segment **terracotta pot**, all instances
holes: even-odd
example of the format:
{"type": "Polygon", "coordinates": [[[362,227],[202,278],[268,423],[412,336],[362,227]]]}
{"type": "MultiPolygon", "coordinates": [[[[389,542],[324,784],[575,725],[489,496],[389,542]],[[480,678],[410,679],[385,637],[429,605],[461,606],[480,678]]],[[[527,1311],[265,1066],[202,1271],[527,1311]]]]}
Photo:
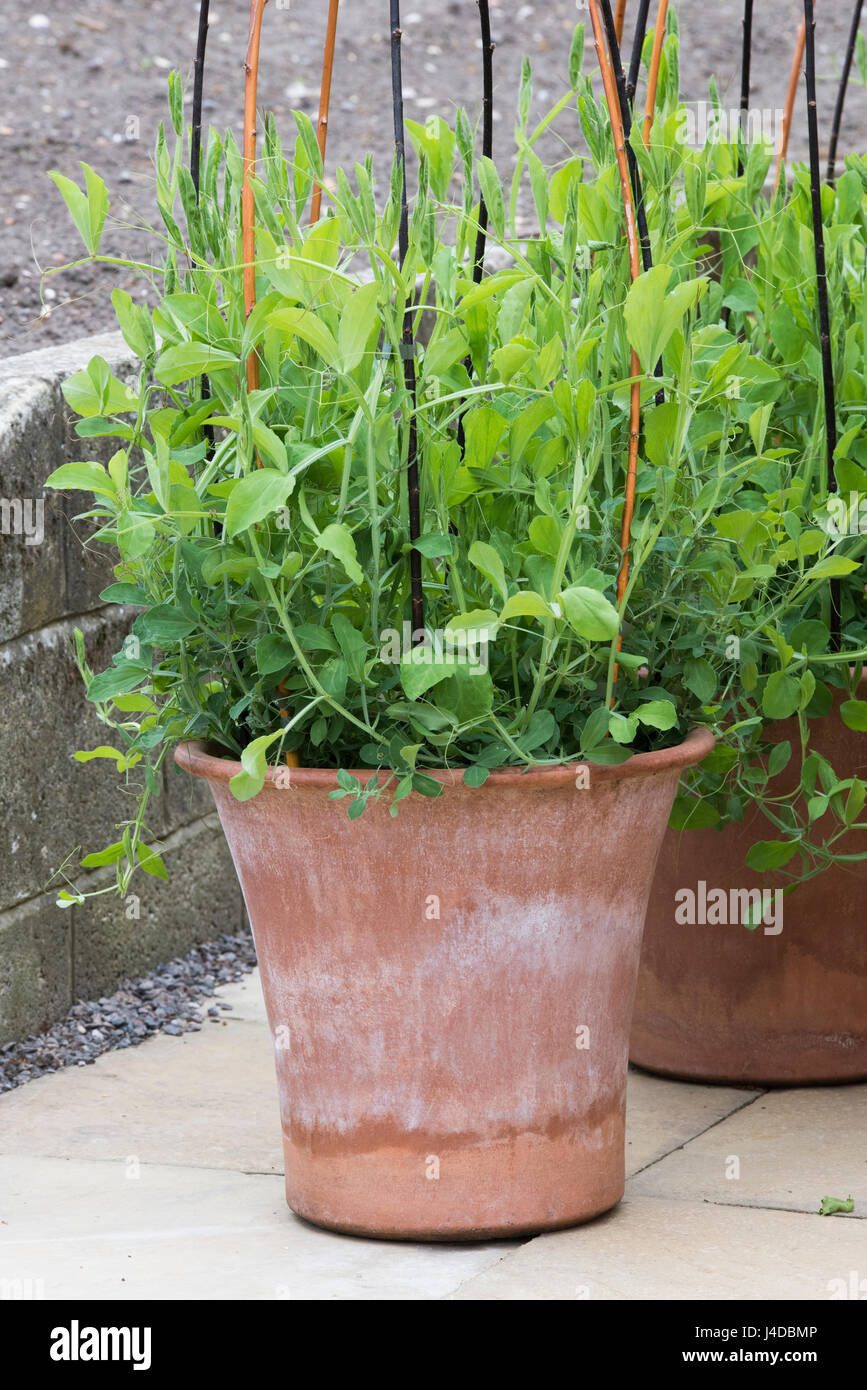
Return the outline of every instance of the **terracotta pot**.
{"type": "Polygon", "coordinates": [[[624,1118],[628,1036],[647,895],[680,772],[710,752],[711,734],[696,730],[677,748],[635,757],[622,766],[495,771],[481,790],[465,788],[457,771],[436,774],[447,786],[441,799],[407,798],[395,820],[381,803],[351,822],[344,803],[327,799],[337,780],[332,770],[296,769],[244,804],[234,800],[227,784],[240,765],[211,755],[199,744],[184,745],[175,756],[181,766],[209,780],[241,882],[259,954],[267,1012],[274,1040],[284,1139],[287,1201],[296,1213],[318,1224],[347,1232],[393,1238],[475,1239],[531,1233],[581,1222],[618,1203],[624,1187],[624,1118]]]}
{"type": "MultiPolygon", "coordinates": [[[[631,1061],[648,1070],[692,1080],[765,1085],[819,1084],[867,1079],[867,862],[829,869],[782,900],[782,930],[726,925],[687,925],[675,921],[676,894],[687,888],[698,894],[701,881],[710,889],[775,889],[786,881],[780,874],[758,874],[745,868],[745,856],[752,842],[779,837],[769,820],[756,810],[742,824],[721,830],[667,831],[649,903],[630,1048],[631,1061]]],[[[867,775],[867,738],[842,724],[838,697],[827,718],[811,721],[811,747],[827,757],[841,778],[867,775]]],[[[845,854],[867,850],[867,832],[853,831],[837,846],[845,854]]],[[[800,776],[797,720],[778,729],[776,737],[793,741],[793,762],[800,776]]],[[[794,785],[789,768],[779,779],[782,786],[794,785]]]]}

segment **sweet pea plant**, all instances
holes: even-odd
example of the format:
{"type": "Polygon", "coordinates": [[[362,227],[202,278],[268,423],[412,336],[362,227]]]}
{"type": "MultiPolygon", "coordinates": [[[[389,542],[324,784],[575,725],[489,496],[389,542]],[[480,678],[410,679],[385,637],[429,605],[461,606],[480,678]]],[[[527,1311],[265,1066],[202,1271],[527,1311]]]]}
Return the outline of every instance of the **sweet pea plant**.
{"type": "MultiPolygon", "coordinates": [[[[530,126],[531,74],[526,63],[519,97],[515,178],[506,185],[489,156],[477,156],[468,115],[406,124],[419,158],[418,188],[401,237],[404,168],[339,170],[320,219],[306,226],[309,202],[325,176],[315,130],[301,112],[291,153],[269,118],[254,178],[231,136],[209,132],[198,194],[187,171],[180,82],[169,82],[173,148],[160,128],[154,162],[166,261],[146,268],[160,300],[151,313],[118,289],[112,296],[120,328],[139,363],[138,386],[129,389],[99,357],[64,386],[81,435],[118,441],[110,463],[65,463],[47,484],[93,495],[84,516],[99,525],[90,543],[117,551],[116,580],[101,597],[141,610],[109,669],[93,673],[78,634],[76,656],[91,701],[115,742],[76,755],[111,758],[139,792],[138,809],[113,845],[82,860],[85,867],[114,863],[122,892],[135,868],[165,874],[146,819],[161,763],[177,742],[198,737],[242,763],[231,789],[242,800],[261,791],[268,762],[334,768],[351,817],[385,797],[394,816],[406,795],[442,796],[436,769],[461,767],[465,784],[480,788],[493,768],[581,762],[590,768],[679,742],[693,724],[712,725],[723,741],[675,804],[675,824],[722,824],[758,798],[780,834],[757,848],[757,868],[790,863],[793,880],[830,862],[837,838],[859,821],[866,791],[809,753],[809,725],[867,651],[862,609],[864,539],[828,526],[829,483],[814,466],[820,424],[814,370],[785,346],[783,308],[810,344],[810,289],[802,264],[793,285],[791,254],[803,244],[801,191],[762,201],[770,150],[753,147],[740,174],[732,146],[689,151],[678,138],[677,33],[669,36],[659,77],[659,110],[647,148],[632,129],[654,264],[630,285],[612,123],[582,72],[583,26],[571,46],[569,91],[537,126],[530,126]],[[767,746],[765,725],[797,713],[811,825],[770,785],[793,749],[767,746]],[[638,355],[642,414],[627,581],[621,541],[634,354],[638,355]],[[546,166],[538,142],[556,121],[580,126],[587,151],[546,166]],[[245,179],[255,201],[255,308],[245,302],[241,202],[245,179]],[[502,253],[502,269],[474,276],[481,221],[502,253]],[[830,651],[829,582],[842,584],[842,650],[830,651]],[[716,279],[704,273],[707,232],[731,237],[716,279]],[[538,224],[532,236],[517,235],[514,212],[528,183],[538,224]],[[425,626],[415,626],[408,555],[420,556],[425,626]],[[408,457],[418,465],[420,530],[412,534],[408,457]],[[758,245],[758,268],[747,274],[743,257],[758,245]]],[[[847,413],[863,398],[864,300],[854,247],[864,244],[864,181],[857,161],[826,210],[839,235],[846,292],[847,413]]],[[[109,195],[89,169],[85,189],[56,177],[91,256],[97,256],[109,195]]],[[[840,457],[862,468],[864,445],[847,431],[840,457]]],[[[867,705],[851,697],[843,709],[859,728],[867,705]]]]}

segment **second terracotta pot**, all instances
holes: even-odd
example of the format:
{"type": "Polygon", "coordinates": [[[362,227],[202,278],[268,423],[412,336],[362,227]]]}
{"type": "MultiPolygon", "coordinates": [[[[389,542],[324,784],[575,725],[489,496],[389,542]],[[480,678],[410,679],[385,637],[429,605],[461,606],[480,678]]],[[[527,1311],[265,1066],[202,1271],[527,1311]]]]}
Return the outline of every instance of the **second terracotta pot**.
{"type": "MultiPolygon", "coordinates": [[[[630,1059],[642,1068],[684,1079],[757,1085],[789,1085],[851,1081],[867,1079],[867,861],[833,867],[784,898],[779,914],[769,899],[768,927],[749,930],[731,917],[739,915],[738,901],[730,896],[742,890],[774,890],[786,882],[780,874],[756,874],[745,867],[745,855],[754,841],[778,838],[775,829],[760,812],[753,812],[740,826],[666,833],[649,904],[630,1047],[630,1059]],[[685,922],[685,892],[695,894],[697,922],[685,922]],[[713,910],[711,893],[721,888],[730,907],[713,910]]],[[[811,747],[827,757],[840,778],[867,775],[867,735],[853,732],[841,722],[838,697],[828,717],[810,722],[811,747]]],[[[852,831],[835,848],[850,855],[867,850],[867,831],[852,831]]],[[[777,736],[799,746],[796,720],[778,727],[777,736]]]]}
{"type": "Polygon", "coordinates": [[[623,1192],[627,1044],[647,894],[681,770],[708,755],[713,738],[696,730],[677,748],[636,757],[618,767],[589,768],[565,767],[494,773],[480,790],[463,787],[459,773],[438,773],[446,792],[439,799],[408,797],[393,820],[385,804],[372,805],[355,821],[327,794],[337,786],[334,772],[302,769],[269,777],[260,795],[241,804],[227,785],[240,766],[192,744],[178,749],[177,762],[210,783],[240,878],[255,937],[276,1060],[285,1151],[287,1200],[294,1211],[323,1226],[364,1235],[446,1240],[512,1236],[576,1224],[616,1204],[623,1192]]]}

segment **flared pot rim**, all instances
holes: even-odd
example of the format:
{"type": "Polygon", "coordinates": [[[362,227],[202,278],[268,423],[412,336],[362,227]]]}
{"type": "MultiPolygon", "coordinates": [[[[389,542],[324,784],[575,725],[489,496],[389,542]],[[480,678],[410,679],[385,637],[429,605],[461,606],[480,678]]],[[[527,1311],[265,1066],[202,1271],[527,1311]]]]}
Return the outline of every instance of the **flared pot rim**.
{"type": "MultiPolygon", "coordinates": [[[[578,760],[572,763],[526,768],[510,767],[492,771],[479,791],[483,792],[492,788],[556,789],[573,785],[583,769],[592,769],[592,785],[638,779],[692,767],[704,760],[715,747],[715,737],[708,728],[694,727],[680,743],[668,748],[633,755],[628,761],[614,765],[592,764],[578,760]]],[[[240,761],[210,751],[203,740],[191,740],[179,744],[174,751],[174,760],[183,770],[212,782],[227,783],[243,770],[240,761]]],[[[283,779],[288,771],[292,785],[298,788],[334,790],[338,788],[337,769],[310,767],[291,768],[268,766],[265,785],[272,784],[278,771],[283,779]]],[[[424,769],[425,774],[448,786],[461,786],[465,768],[461,766],[447,769],[424,769]]],[[[366,781],[377,769],[345,769],[353,776],[366,781]]]]}

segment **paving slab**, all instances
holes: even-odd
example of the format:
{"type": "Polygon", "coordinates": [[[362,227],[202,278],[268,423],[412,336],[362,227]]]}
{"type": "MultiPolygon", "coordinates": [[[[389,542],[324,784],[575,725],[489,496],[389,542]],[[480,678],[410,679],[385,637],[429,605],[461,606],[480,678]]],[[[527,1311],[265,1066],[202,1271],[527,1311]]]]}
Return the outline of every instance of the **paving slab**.
{"type": "Polygon", "coordinates": [[[673,1081],[630,1068],[627,1085],[627,1137],[626,1160],[627,1175],[635,1173],[712,1127],[743,1106],[749,1105],[762,1092],[740,1088],[707,1086],[673,1081]]]}
{"type": "Polygon", "coordinates": [[[285,1205],[282,1178],[139,1163],[0,1157],[0,1278],[0,1288],[34,1288],[44,1299],[438,1300],[515,1249],[514,1242],[440,1246],[367,1240],[322,1231],[295,1217],[285,1205]]]}
{"type": "MultiPolygon", "coordinates": [[[[854,1199],[854,1217],[867,1217],[867,1084],[830,1087],[816,1087],[767,1092],[637,1176],[632,1191],[645,1196],[677,1195],[679,1199],[816,1213],[824,1196],[854,1199]]],[[[867,1276],[867,1237],[862,1229],[864,1272],[867,1276]]],[[[845,1218],[833,1217],[835,1225],[845,1218]]]]}
{"type": "Polygon", "coordinates": [[[535,1238],[489,1270],[470,1279],[448,1297],[452,1300],[550,1301],[603,1300],[828,1300],[853,1287],[852,1271],[867,1283],[864,1234],[861,1223],[781,1211],[764,1211],[634,1195],[632,1183],[623,1202],[609,1214],[574,1230],[535,1238]]]}
{"type": "Polygon", "coordinates": [[[217,1000],[233,1006],[197,1033],[153,1038],[138,1047],[107,1053],[92,1065],[45,1076],[0,1098],[0,1289],[38,1287],[45,1298],[246,1299],[761,1299],[770,1297],[818,1299],[867,1276],[861,1222],[814,1215],[820,1196],[857,1194],[867,1171],[867,1086],[779,1092],[683,1084],[633,1070],[628,1080],[627,1198],[612,1214],[574,1230],[520,1243],[445,1246],[363,1240],[318,1230],[289,1212],[283,1196],[281,1145],[272,1049],[256,972],[217,991],[217,1000]],[[724,1159],[739,1158],[740,1179],[725,1179],[724,1159]]]}
{"type": "Polygon", "coordinates": [[[159,1035],[138,1046],[103,1054],[91,1066],[70,1068],[40,1078],[0,1097],[0,1153],[121,1161],[133,1154],[143,1162],[282,1174],[283,1168],[281,1133],[271,1039],[265,1027],[226,1014],[218,1024],[205,1023],[201,1032],[177,1036],[159,1035]]]}
{"type": "Polygon", "coordinates": [[[267,1022],[259,969],[255,969],[240,980],[216,989],[216,1000],[232,1004],[232,1018],[263,1024],[267,1028],[267,1022]]]}

